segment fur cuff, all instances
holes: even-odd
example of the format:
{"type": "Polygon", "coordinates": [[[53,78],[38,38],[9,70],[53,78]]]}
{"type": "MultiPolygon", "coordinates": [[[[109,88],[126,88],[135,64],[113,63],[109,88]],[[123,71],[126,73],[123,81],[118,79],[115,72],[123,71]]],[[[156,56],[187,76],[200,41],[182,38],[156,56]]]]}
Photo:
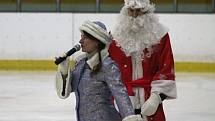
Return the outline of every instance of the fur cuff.
{"type": "Polygon", "coordinates": [[[128,115],[130,116],[126,116],[122,121],[142,121],[142,119],[140,115],[128,115]]]}
{"type": "Polygon", "coordinates": [[[64,92],[65,90],[65,94],[64,95],[62,94],[63,90],[63,79],[61,74],[59,70],[56,75],[56,79],[55,82],[56,80],[55,84],[57,95],[60,97],[58,98],[64,99],[68,97],[70,95],[71,89],[70,78],[69,80],[70,76],[69,78],[70,73],[68,76],[65,81],[66,81],[66,84],[64,92]]]}
{"type": "Polygon", "coordinates": [[[151,88],[152,86],[151,92],[154,93],[152,92],[157,92],[165,94],[167,97],[166,99],[175,99],[177,96],[176,86],[176,82],[173,80],[154,80],[156,81],[152,81],[151,88]]]}

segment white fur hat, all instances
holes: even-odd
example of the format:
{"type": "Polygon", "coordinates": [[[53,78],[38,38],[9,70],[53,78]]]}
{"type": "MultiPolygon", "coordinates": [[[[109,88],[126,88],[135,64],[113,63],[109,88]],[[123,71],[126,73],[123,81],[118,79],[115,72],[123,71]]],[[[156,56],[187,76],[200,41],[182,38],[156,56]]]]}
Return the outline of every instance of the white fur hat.
{"type": "Polygon", "coordinates": [[[105,26],[102,22],[96,21],[93,22],[89,21],[85,21],[80,27],[80,29],[79,27],[80,31],[84,31],[88,33],[99,40],[103,43],[106,44],[110,43],[111,41],[112,40],[110,35],[107,31],[105,26]]]}
{"type": "Polygon", "coordinates": [[[124,6],[127,8],[136,9],[140,8],[142,11],[143,12],[150,11],[154,11],[155,9],[154,5],[149,2],[151,1],[147,0],[124,0],[125,4],[124,2],[124,6]]]}

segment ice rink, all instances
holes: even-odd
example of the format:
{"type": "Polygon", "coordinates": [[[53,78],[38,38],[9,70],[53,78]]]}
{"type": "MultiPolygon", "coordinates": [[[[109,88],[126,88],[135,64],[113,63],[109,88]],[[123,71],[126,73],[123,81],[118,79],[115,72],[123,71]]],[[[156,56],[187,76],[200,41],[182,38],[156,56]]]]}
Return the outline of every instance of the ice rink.
{"type": "MultiPolygon", "coordinates": [[[[58,98],[55,92],[54,80],[55,76],[55,72],[21,72],[1,71],[0,74],[0,121],[76,121],[75,108],[75,98],[73,93],[68,99],[64,100],[58,98]]],[[[176,76],[177,84],[178,98],[174,100],[168,101],[164,101],[164,105],[165,111],[167,117],[167,121],[215,121],[215,73],[208,73],[204,74],[200,73],[177,73],[176,76]]]]}

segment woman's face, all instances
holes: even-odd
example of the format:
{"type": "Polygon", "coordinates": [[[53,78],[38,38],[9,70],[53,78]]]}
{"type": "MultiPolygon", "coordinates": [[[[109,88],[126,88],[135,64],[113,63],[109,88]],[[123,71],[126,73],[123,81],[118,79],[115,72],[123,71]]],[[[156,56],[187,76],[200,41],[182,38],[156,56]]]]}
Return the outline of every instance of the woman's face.
{"type": "Polygon", "coordinates": [[[97,50],[98,46],[98,42],[95,40],[91,39],[82,33],[81,34],[81,38],[79,42],[81,45],[83,53],[84,52],[91,53],[97,50]]]}

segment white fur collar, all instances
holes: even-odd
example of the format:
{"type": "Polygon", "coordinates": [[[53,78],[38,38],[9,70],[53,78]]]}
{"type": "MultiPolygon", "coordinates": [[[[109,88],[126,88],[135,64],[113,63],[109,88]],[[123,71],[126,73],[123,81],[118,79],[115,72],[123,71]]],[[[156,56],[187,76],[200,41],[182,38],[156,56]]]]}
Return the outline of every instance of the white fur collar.
{"type": "MultiPolygon", "coordinates": [[[[94,55],[87,60],[87,64],[89,65],[92,70],[93,68],[93,67],[97,65],[99,62],[99,55],[100,54],[96,53],[94,55]]],[[[108,47],[110,46],[107,47],[101,51],[101,55],[102,61],[109,55],[108,51],[108,47]]]]}
{"type": "MultiPolygon", "coordinates": [[[[99,54],[97,52],[92,55],[84,52],[85,53],[78,54],[80,55],[76,57],[75,60],[78,61],[79,61],[84,58],[88,58],[87,63],[92,70],[93,68],[93,67],[99,63],[99,54]]],[[[101,52],[101,55],[102,61],[107,57],[109,56],[108,50],[109,46],[110,45],[106,45],[105,50],[104,48],[101,52]]]]}
{"type": "Polygon", "coordinates": [[[93,68],[93,67],[99,63],[99,55],[100,54],[96,53],[94,55],[87,60],[87,63],[92,70],[93,68]]]}

